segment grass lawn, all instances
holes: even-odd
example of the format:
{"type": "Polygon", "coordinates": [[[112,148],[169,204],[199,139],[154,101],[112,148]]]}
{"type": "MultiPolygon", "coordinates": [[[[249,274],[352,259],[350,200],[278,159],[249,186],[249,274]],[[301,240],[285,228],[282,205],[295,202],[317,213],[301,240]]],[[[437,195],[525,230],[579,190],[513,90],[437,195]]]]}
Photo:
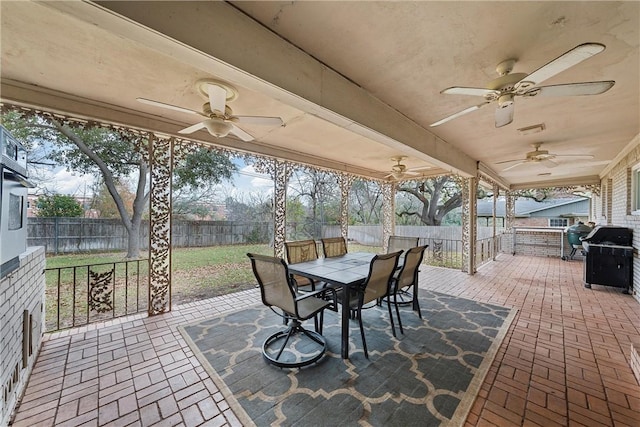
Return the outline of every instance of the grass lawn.
{"type": "MultiPolygon", "coordinates": [[[[48,256],[46,269],[63,268],[60,272],[60,289],[58,289],[58,270],[46,271],[47,286],[46,314],[48,331],[140,311],[146,311],[148,274],[147,262],[130,263],[125,268],[124,252],[109,253],[48,256]],[[100,287],[88,285],[96,280],[89,277],[87,265],[103,264],[104,263],[118,263],[101,266],[91,267],[91,271],[106,274],[114,268],[115,280],[105,279],[106,284],[100,287]],[[94,301],[105,301],[105,296],[108,303],[100,305],[110,309],[103,313],[86,309],[94,301]],[[74,266],[86,266],[77,268],[64,268],[74,266]],[[74,290],[74,275],[76,285],[74,290]]],[[[268,245],[234,245],[196,248],[174,248],[172,252],[172,304],[179,304],[253,288],[257,285],[247,256],[248,252],[273,255],[273,248],[268,245]]],[[[379,252],[382,248],[349,244],[349,252],[379,252]]],[[[147,254],[143,253],[140,258],[146,258],[147,254]]]]}

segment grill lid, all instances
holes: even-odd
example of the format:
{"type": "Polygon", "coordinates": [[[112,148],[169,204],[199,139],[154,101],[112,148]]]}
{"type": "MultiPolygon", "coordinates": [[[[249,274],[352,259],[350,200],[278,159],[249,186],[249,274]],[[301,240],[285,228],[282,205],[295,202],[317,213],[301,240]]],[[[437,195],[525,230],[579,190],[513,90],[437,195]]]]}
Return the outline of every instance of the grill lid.
{"type": "Polygon", "coordinates": [[[612,226],[597,226],[586,236],[581,238],[582,242],[586,242],[594,244],[606,243],[611,245],[632,246],[632,229],[624,227],[612,226]]]}

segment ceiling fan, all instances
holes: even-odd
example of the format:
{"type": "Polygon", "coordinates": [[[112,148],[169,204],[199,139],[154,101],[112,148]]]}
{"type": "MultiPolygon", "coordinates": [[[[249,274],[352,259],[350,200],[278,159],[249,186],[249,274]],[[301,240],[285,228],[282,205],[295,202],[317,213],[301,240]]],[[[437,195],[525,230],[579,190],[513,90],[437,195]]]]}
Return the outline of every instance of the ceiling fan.
{"type": "Polygon", "coordinates": [[[408,156],[395,156],[390,158],[391,161],[397,163],[392,166],[390,174],[385,175],[385,178],[391,177],[396,180],[399,180],[408,176],[417,176],[422,175],[416,171],[428,169],[432,168],[429,166],[414,168],[407,168],[405,164],[400,163],[408,156]]]}
{"type": "Polygon", "coordinates": [[[219,138],[224,137],[231,133],[235,135],[244,141],[250,141],[254,139],[252,135],[238,127],[235,123],[274,126],[282,126],[284,121],[279,117],[253,116],[242,116],[234,115],[232,109],[226,104],[238,98],[238,91],[229,84],[214,80],[198,80],[197,87],[199,92],[208,102],[203,104],[201,112],[182,107],[143,98],[137,98],[138,102],[158,107],[206,117],[204,120],[177,132],[183,134],[190,134],[199,130],[206,128],[212,136],[219,138]]]}
{"type": "Polygon", "coordinates": [[[549,153],[549,151],[540,149],[542,142],[531,144],[535,151],[531,151],[526,154],[524,159],[515,159],[496,162],[496,164],[501,164],[514,162],[518,162],[502,170],[503,172],[527,163],[540,163],[549,168],[558,166],[558,163],[553,160],[559,157],[581,157],[587,159],[591,159],[595,156],[586,154],[559,154],[549,153]]]}
{"type": "Polygon", "coordinates": [[[441,93],[446,94],[480,96],[484,98],[485,102],[465,109],[431,124],[431,127],[437,126],[456,118],[474,111],[492,102],[497,101],[497,106],[495,114],[495,127],[497,128],[507,125],[512,122],[514,113],[514,97],[519,96],[525,97],[544,96],[562,96],[595,95],[603,93],[610,89],[615,83],[615,81],[584,82],[542,86],[537,85],[555,75],[603,51],[605,46],[599,43],[586,43],[577,46],[530,74],[522,73],[511,73],[516,62],[516,59],[509,59],[498,64],[496,68],[499,77],[487,83],[486,88],[466,87],[452,87],[442,90],[441,93]]]}

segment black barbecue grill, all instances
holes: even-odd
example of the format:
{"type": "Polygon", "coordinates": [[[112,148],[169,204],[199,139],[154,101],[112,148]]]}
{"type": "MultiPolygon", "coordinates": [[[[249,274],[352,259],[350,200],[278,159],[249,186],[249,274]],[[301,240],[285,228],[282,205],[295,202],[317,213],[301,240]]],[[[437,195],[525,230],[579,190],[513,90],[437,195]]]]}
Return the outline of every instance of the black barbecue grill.
{"type": "Polygon", "coordinates": [[[628,293],[632,285],[633,269],[633,259],[632,230],[624,227],[608,226],[598,226],[586,236],[581,238],[585,254],[584,267],[584,280],[586,288],[591,288],[591,284],[596,284],[624,288],[624,293],[628,293]]]}

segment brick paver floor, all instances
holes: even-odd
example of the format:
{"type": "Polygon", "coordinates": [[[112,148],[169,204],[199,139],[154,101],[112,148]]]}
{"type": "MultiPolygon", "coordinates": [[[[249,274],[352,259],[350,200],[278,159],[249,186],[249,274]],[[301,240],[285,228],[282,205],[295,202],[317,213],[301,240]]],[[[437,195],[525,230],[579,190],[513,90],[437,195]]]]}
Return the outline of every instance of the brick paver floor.
{"type": "MultiPolygon", "coordinates": [[[[594,285],[592,290],[582,287],[582,262],[547,258],[501,255],[498,260],[483,266],[473,277],[455,270],[433,267],[422,267],[420,287],[480,301],[518,308],[518,313],[504,341],[467,420],[467,426],[640,426],[640,387],[629,366],[631,343],[640,346],[640,304],[632,296],[622,294],[620,289],[594,285]]],[[[236,426],[240,424],[214,384],[177,331],[176,326],[207,316],[259,303],[259,293],[256,289],[176,307],[172,312],[150,318],[140,315],[47,335],[14,422],[14,426],[174,426],[236,426]]]]}

